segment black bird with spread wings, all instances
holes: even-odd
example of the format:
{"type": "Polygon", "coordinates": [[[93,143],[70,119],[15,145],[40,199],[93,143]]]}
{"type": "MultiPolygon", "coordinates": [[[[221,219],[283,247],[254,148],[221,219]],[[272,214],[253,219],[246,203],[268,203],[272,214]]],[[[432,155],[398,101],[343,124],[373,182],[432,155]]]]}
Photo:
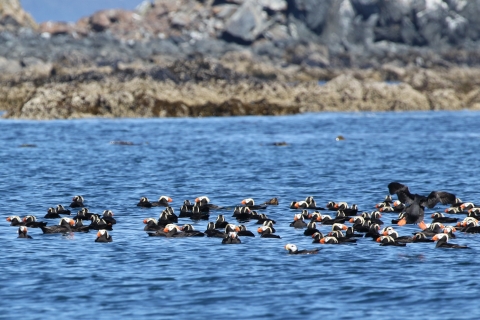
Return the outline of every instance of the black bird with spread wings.
{"type": "Polygon", "coordinates": [[[424,207],[433,208],[439,203],[445,204],[454,204],[456,200],[456,195],[442,191],[432,191],[427,197],[417,194],[412,194],[409,190],[407,186],[397,182],[391,182],[388,187],[390,194],[396,194],[399,200],[407,205],[405,211],[405,215],[398,223],[399,225],[410,224],[415,224],[424,220],[424,207]]]}
{"type": "Polygon", "coordinates": [[[404,203],[408,206],[417,201],[422,207],[434,208],[440,201],[443,205],[450,204],[455,204],[456,198],[454,194],[442,191],[432,191],[427,197],[420,195],[416,194],[412,194],[409,190],[408,186],[402,184],[398,182],[391,182],[388,187],[390,194],[396,194],[399,200],[404,203]]]}

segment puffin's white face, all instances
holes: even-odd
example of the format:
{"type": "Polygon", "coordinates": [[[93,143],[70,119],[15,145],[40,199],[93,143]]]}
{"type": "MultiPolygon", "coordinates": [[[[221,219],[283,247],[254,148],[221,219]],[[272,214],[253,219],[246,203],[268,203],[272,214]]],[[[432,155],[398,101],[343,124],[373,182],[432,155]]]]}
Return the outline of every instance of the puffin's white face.
{"type": "Polygon", "coordinates": [[[382,232],[383,233],[387,233],[394,230],[395,229],[391,226],[387,226],[389,227],[385,227],[382,232]]]}
{"type": "Polygon", "coordinates": [[[114,216],[114,213],[110,210],[104,210],[103,212],[103,216],[106,217],[110,217],[114,216]]]}
{"type": "Polygon", "coordinates": [[[234,224],[227,224],[227,226],[225,228],[225,232],[232,232],[238,230],[238,227],[234,224]]]}
{"type": "Polygon", "coordinates": [[[156,224],[157,224],[157,220],[154,218],[147,218],[142,221],[144,222],[142,223],[147,224],[151,221],[152,221],[156,224]]]}
{"type": "Polygon", "coordinates": [[[440,234],[436,234],[432,239],[436,241],[441,240],[439,239],[443,239],[445,238],[448,242],[449,238],[448,234],[442,233],[438,233],[440,234]]]}
{"type": "Polygon", "coordinates": [[[177,228],[178,227],[174,224],[167,224],[164,229],[165,231],[166,229],[166,232],[172,231],[172,230],[177,228]]]}
{"type": "Polygon", "coordinates": [[[303,215],[301,214],[295,214],[294,219],[294,221],[301,220],[303,220],[303,215]]]}
{"type": "Polygon", "coordinates": [[[27,215],[29,216],[25,216],[23,220],[24,221],[30,220],[34,222],[36,222],[36,217],[32,215],[27,215]]]}
{"type": "Polygon", "coordinates": [[[70,226],[74,226],[75,225],[75,221],[69,218],[65,218],[65,217],[61,219],[59,223],[59,225],[61,225],[63,221],[64,221],[70,225],[70,226]]]}
{"type": "Polygon", "coordinates": [[[199,202],[204,201],[207,203],[211,202],[210,201],[208,197],[206,196],[199,196],[201,197],[197,197],[195,200],[195,202],[199,202]]]}
{"type": "Polygon", "coordinates": [[[287,244],[286,246],[285,244],[285,249],[290,251],[295,252],[298,250],[297,246],[294,244],[287,244]]]}
{"type": "Polygon", "coordinates": [[[149,202],[147,197],[142,197],[140,200],[140,202],[149,202]]]}
{"type": "Polygon", "coordinates": [[[102,229],[97,232],[97,237],[100,237],[105,234],[108,238],[108,232],[106,230],[102,229]]]}
{"type": "Polygon", "coordinates": [[[19,234],[20,232],[27,233],[28,230],[27,227],[23,226],[22,225],[19,229],[19,234]]]}
{"type": "Polygon", "coordinates": [[[185,224],[183,227],[183,230],[188,230],[193,231],[195,230],[193,226],[194,225],[189,224],[185,224]]]}
{"type": "Polygon", "coordinates": [[[232,239],[234,239],[238,237],[237,234],[237,232],[229,232],[229,235],[228,236],[232,239]]]}
{"type": "Polygon", "coordinates": [[[163,200],[168,202],[172,202],[173,201],[170,197],[162,195],[162,197],[161,195],[158,201],[162,201],[163,200]]]}
{"type": "Polygon", "coordinates": [[[241,203],[245,205],[254,205],[254,200],[252,198],[248,198],[241,201],[241,203]]]}
{"type": "Polygon", "coordinates": [[[265,231],[270,229],[270,233],[273,233],[270,227],[268,226],[262,226],[260,227],[256,230],[260,233],[266,232],[265,231]]]}

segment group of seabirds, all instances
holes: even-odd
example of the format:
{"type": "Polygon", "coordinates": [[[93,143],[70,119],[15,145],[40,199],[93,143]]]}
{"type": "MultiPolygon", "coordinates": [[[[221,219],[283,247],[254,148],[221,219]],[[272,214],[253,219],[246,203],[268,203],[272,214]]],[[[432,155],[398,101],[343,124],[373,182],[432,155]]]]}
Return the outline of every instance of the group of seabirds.
{"type": "MultiPolygon", "coordinates": [[[[291,202],[289,208],[295,211],[290,227],[304,229],[303,236],[310,236],[315,244],[355,245],[359,237],[370,238],[381,246],[405,246],[410,243],[436,242],[436,248],[465,249],[469,246],[450,243],[457,231],[468,233],[480,233],[480,207],[471,202],[464,202],[451,193],[443,191],[433,191],[427,195],[412,194],[407,186],[398,182],[393,182],[388,185],[389,193],[382,202],[375,204],[375,210],[360,212],[356,204],[350,206],[345,202],[328,202],[325,208],[317,206],[316,201],[310,196],[304,200],[291,202]],[[434,209],[438,204],[450,206],[443,211],[451,215],[462,215],[463,219],[446,215],[440,211],[431,214],[432,221],[428,225],[424,220],[426,209],[434,209]],[[399,231],[405,224],[415,224],[420,229],[411,235],[400,235],[399,231]],[[381,219],[387,212],[395,215],[388,227],[381,219]],[[321,226],[327,227],[328,232],[323,233],[317,228],[321,226]],[[397,195],[397,200],[392,200],[392,195],[397,195]],[[324,214],[325,211],[332,211],[332,214],[324,214]]],[[[276,221],[261,212],[269,207],[278,205],[278,199],[274,198],[257,205],[252,198],[241,200],[241,205],[233,207],[222,207],[211,203],[207,196],[198,197],[192,202],[185,200],[180,208],[178,216],[170,205],[173,200],[167,196],[162,196],[156,201],[151,202],[144,196],[136,205],[143,208],[164,207],[158,219],[149,217],[143,220],[145,232],[151,237],[209,237],[220,238],[222,244],[241,244],[241,237],[255,237],[255,233],[247,229],[244,223],[255,221],[258,226],[257,233],[263,238],[280,238],[275,229],[276,221]],[[188,219],[207,222],[206,231],[196,231],[192,224],[178,225],[178,219],[188,219]],[[233,209],[234,223],[229,223],[224,214],[219,214],[215,222],[209,221],[211,213],[215,211],[221,212],[233,209]]],[[[116,223],[113,212],[105,209],[102,214],[91,213],[84,203],[84,198],[78,195],[73,197],[68,209],[60,205],[48,208],[44,219],[60,219],[57,225],[47,226],[48,222],[38,221],[34,215],[28,215],[22,218],[18,216],[10,216],[5,219],[13,226],[18,226],[18,238],[32,239],[28,233],[29,228],[40,228],[44,234],[97,231],[95,242],[112,242],[112,237],[109,233],[116,223]],[[73,218],[72,209],[79,210],[73,218]]],[[[319,248],[299,250],[295,244],[288,243],[283,247],[291,254],[315,254],[319,252],[319,248]]]]}

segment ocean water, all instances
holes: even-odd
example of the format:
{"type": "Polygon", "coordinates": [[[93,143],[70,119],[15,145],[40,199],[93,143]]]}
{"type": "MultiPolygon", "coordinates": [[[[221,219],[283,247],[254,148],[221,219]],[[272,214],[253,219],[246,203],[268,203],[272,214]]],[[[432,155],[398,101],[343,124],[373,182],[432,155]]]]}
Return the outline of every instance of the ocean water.
{"type": "MultiPolygon", "coordinates": [[[[435,190],[449,191],[465,201],[480,202],[479,179],[480,113],[462,111],[458,112],[353,113],[325,113],[275,117],[186,118],[176,119],[96,119],[59,121],[0,121],[0,182],[1,208],[0,241],[3,247],[0,263],[0,297],[3,307],[0,319],[56,319],[60,318],[89,319],[133,318],[138,319],[200,318],[221,319],[317,319],[321,317],[347,319],[388,317],[398,319],[406,317],[472,319],[480,314],[480,305],[470,300],[478,294],[477,271],[480,235],[459,233],[451,242],[468,245],[470,250],[436,249],[433,243],[409,244],[405,247],[382,247],[368,238],[360,238],[356,245],[320,245],[288,225],[297,211],[288,208],[290,203],[312,195],[320,206],[325,206],[328,201],[344,201],[358,204],[361,211],[369,211],[388,194],[388,183],[395,181],[408,185],[412,192],[422,194],[435,190]],[[143,218],[158,217],[162,208],[142,208],[135,206],[142,195],[156,201],[162,195],[169,195],[177,215],[183,200],[205,195],[214,203],[229,209],[210,212],[210,222],[223,213],[229,222],[236,223],[231,208],[250,196],[260,203],[276,196],[280,204],[262,211],[277,222],[275,227],[282,239],[266,239],[258,237],[256,220],[246,223],[247,228],[257,234],[255,238],[243,237],[240,245],[222,245],[219,238],[170,238],[148,237],[144,230],[143,218]],[[82,195],[90,211],[100,213],[107,208],[114,212],[117,223],[111,232],[113,243],[95,243],[96,232],[44,235],[40,229],[29,228],[33,240],[17,239],[17,229],[4,220],[7,216],[32,214],[52,225],[59,221],[42,219],[48,208],[60,204],[68,207],[74,195],[82,195]],[[283,246],[292,242],[302,249],[321,248],[318,255],[289,255],[283,246]],[[110,141],[129,141],[135,145],[114,145],[110,141]],[[274,146],[275,142],[286,142],[287,146],[274,146]],[[336,142],[337,135],[345,136],[345,140],[336,142]]],[[[179,224],[192,223],[199,232],[206,229],[207,222],[180,218],[179,224]]],[[[395,228],[404,236],[420,229],[414,225],[395,228]]],[[[388,225],[398,214],[386,212],[381,219],[388,225]]],[[[427,223],[432,212],[444,210],[445,206],[439,205],[425,214],[427,223]]],[[[320,231],[327,234],[331,227],[318,224],[320,231]]]]}

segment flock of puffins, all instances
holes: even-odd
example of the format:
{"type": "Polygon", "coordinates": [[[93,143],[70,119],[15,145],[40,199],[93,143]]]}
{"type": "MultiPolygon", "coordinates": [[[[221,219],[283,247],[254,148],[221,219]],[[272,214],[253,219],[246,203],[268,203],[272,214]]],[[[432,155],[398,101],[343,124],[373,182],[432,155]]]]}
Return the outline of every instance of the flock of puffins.
{"type": "MultiPolygon", "coordinates": [[[[382,202],[375,204],[375,210],[371,212],[359,212],[357,205],[348,206],[346,202],[329,202],[325,208],[317,206],[316,201],[310,196],[304,200],[290,202],[290,209],[302,211],[294,215],[289,227],[305,229],[303,235],[313,237],[313,243],[322,244],[356,244],[358,237],[371,238],[382,246],[405,246],[409,243],[436,242],[436,248],[466,249],[470,247],[449,242],[450,238],[456,238],[455,234],[457,230],[466,233],[480,233],[480,207],[471,202],[463,202],[453,194],[445,191],[433,191],[427,196],[412,194],[407,186],[397,182],[393,182],[388,185],[389,193],[382,202]],[[437,212],[431,214],[432,222],[428,224],[424,222],[425,208],[434,209],[439,203],[443,205],[451,205],[443,211],[454,215],[463,214],[467,216],[462,220],[437,212]],[[400,227],[406,224],[418,224],[419,231],[410,235],[400,235],[393,225],[400,227]],[[398,213],[398,218],[392,219],[390,226],[383,227],[384,223],[381,219],[384,213],[398,213]],[[330,230],[326,235],[317,229],[317,225],[328,226],[330,230]],[[335,215],[328,215],[321,212],[327,210],[334,211],[335,215]],[[390,195],[396,195],[398,199],[394,201],[390,195]]],[[[203,220],[208,221],[211,211],[232,209],[212,204],[207,196],[197,197],[193,203],[185,199],[178,216],[170,205],[172,199],[167,196],[161,196],[158,201],[150,202],[147,197],[142,197],[136,206],[143,208],[165,207],[158,218],[147,218],[143,219],[144,229],[150,237],[210,237],[221,238],[221,244],[241,244],[241,237],[255,237],[254,233],[248,230],[243,223],[253,220],[259,225],[257,231],[261,238],[281,238],[276,232],[275,226],[276,222],[264,213],[256,212],[278,204],[278,199],[274,198],[257,205],[252,198],[241,200],[241,205],[234,207],[232,216],[239,224],[228,223],[223,214],[218,215],[215,222],[210,220],[204,232],[197,231],[191,224],[178,225],[178,219],[185,218],[195,221],[203,220]]],[[[97,231],[95,242],[112,242],[112,237],[108,231],[112,231],[116,221],[112,210],[104,210],[102,215],[90,212],[84,205],[84,198],[79,195],[73,197],[70,208],[80,208],[76,215],[69,219],[73,212],[61,205],[48,208],[45,219],[61,219],[57,225],[47,227],[47,221],[38,221],[34,215],[6,217],[11,226],[18,226],[18,238],[33,239],[28,233],[28,228],[40,228],[44,234],[82,232],[97,231]],[[91,221],[87,226],[83,221],[91,221]]],[[[299,250],[295,244],[288,243],[283,247],[291,254],[316,254],[320,249],[306,250],[299,250]]]]}

